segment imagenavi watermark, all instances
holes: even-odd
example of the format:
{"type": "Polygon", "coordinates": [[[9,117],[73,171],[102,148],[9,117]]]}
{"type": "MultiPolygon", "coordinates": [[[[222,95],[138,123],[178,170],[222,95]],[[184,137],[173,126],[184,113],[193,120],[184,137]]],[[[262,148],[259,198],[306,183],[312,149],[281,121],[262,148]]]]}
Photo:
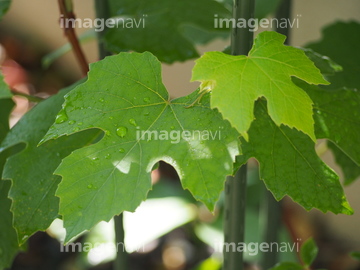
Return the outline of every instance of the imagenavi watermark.
{"type": "Polygon", "coordinates": [[[60,20],[60,27],[65,29],[70,28],[90,28],[88,29],[94,28],[96,32],[100,32],[107,28],[109,29],[114,28],[132,29],[135,28],[145,28],[146,22],[147,14],[143,14],[141,17],[137,18],[126,16],[117,17],[105,19],[99,18],[94,19],[88,18],[81,19],[79,18],[67,18],[61,15],[60,20]]]}
{"type": "Polygon", "coordinates": [[[220,253],[225,252],[242,252],[246,253],[251,256],[255,256],[260,253],[274,252],[278,253],[287,252],[299,252],[301,239],[299,237],[294,243],[284,242],[245,242],[241,242],[237,243],[233,242],[226,243],[228,242],[217,241],[214,243],[214,247],[215,251],[220,253]]]}
{"type": "Polygon", "coordinates": [[[292,19],[286,18],[264,18],[260,19],[256,18],[251,18],[247,20],[243,18],[238,18],[237,20],[234,18],[219,18],[218,14],[214,14],[214,28],[247,28],[253,32],[258,31],[259,27],[264,29],[283,28],[299,28],[300,22],[301,14],[296,15],[296,17],[292,19]]]}
{"type": "MultiPolygon", "coordinates": [[[[60,245],[60,252],[83,252],[90,253],[88,252],[96,253],[100,253],[97,255],[100,255],[105,252],[109,252],[116,253],[119,251],[123,252],[128,251],[126,252],[133,251],[133,250],[127,250],[125,245],[123,242],[111,243],[103,243],[83,242],[78,242],[74,243],[69,243],[65,245],[62,242],[60,245]]],[[[137,252],[144,252],[145,250],[145,246],[141,246],[137,248],[135,250],[137,252]]]]}
{"type": "Polygon", "coordinates": [[[168,130],[141,130],[138,125],[136,132],[136,138],[139,142],[139,140],[143,140],[147,141],[154,140],[170,141],[173,145],[179,143],[182,139],[186,141],[197,141],[202,142],[210,140],[221,140],[221,130],[214,130],[216,131],[208,130],[168,130]]]}

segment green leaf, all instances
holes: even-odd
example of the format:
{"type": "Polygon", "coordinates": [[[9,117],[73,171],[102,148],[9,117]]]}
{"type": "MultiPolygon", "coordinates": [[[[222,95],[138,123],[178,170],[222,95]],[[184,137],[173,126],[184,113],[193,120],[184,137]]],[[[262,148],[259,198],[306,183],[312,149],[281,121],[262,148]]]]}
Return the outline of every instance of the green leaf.
{"type": "Polygon", "coordinates": [[[300,252],[300,256],[302,260],[306,267],[311,265],[315,259],[318,253],[318,248],[313,238],[310,238],[304,242],[301,247],[300,252]]]}
{"type": "Polygon", "coordinates": [[[360,252],[354,252],[350,253],[350,255],[352,258],[360,261],[360,252]]]}
{"type": "Polygon", "coordinates": [[[10,185],[9,181],[0,180],[0,203],[1,201],[0,214],[1,218],[0,225],[0,270],[6,267],[10,267],[13,260],[19,249],[16,232],[12,225],[12,213],[10,212],[11,200],[7,198],[10,185]]]}
{"type": "Polygon", "coordinates": [[[0,0],[0,21],[2,17],[3,17],[10,7],[11,3],[11,0],[0,0]]]}
{"type": "Polygon", "coordinates": [[[301,49],[305,52],[306,56],[312,61],[313,61],[315,65],[327,79],[329,77],[327,76],[332,76],[338,72],[342,71],[344,69],[343,68],[328,57],[315,52],[312,50],[308,48],[299,48],[301,49]]]}
{"type": "Polygon", "coordinates": [[[171,63],[175,61],[183,61],[194,58],[198,56],[194,43],[189,37],[185,36],[183,27],[190,26],[202,29],[208,32],[227,32],[227,29],[214,29],[214,22],[215,14],[218,14],[219,18],[229,17],[230,13],[222,4],[212,0],[199,0],[195,1],[191,0],[174,1],[162,0],[122,0],[124,1],[111,0],[110,5],[113,17],[117,16],[125,20],[125,24],[119,24],[119,26],[108,30],[105,36],[105,40],[108,50],[117,53],[121,51],[135,51],[139,52],[150,51],[162,62],[171,63]],[[134,22],[132,28],[130,21],[134,22]]]}
{"type": "Polygon", "coordinates": [[[12,95],[8,86],[4,81],[4,77],[0,71],[0,144],[3,139],[4,139],[6,135],[9,130],[9,117],[12,110],[15,104],[14,103],[11,98],[12,98],[12,95]]]}
{"type": "Polygon", "coordinates": [[[329,141],[327,143],[328,148],[331,150],[335,157],[336,162],[341,168],[344,175],[344,185],[348,185],[355,181],[360,175],[360,166],[359,166],[351,159],[338,147],[333,143],[329,141]]]}
{"type": "Polygon", "coordinates": [[[273,32],[263,32],[258,35],[248,56],[233,56],[218,52],[207,52],[197,61],[193,71],[192,81],[201,81],[203,85],[212,85],[211,107],[219,109],[225,119],[227,119],[246,139],[248,130],[254,118],[253,111],[255,102],[258,98],[263,97],[267,98],[269,115],[277,125],[284,124],[302,131],[307,134],[315,141],[312,113],[312,101],[304,91],[292,82],[291,77],[297,77],[309,83],[316,84],[328,84],[319,71],[300,49],[283,45],[286,36],[273,32]]]}
{"type": "Polygon", "coordinates": [[[260,102],[255,108],[255,119],[249,131],[249,142],[243,140],[242,144],[243,156],[236,157],[239,165],[244,164],[250,157],[254,157],[260,162],[260,174],[267,187],[278,201],[287,195],[306,209],[317,208],[324,212],[329,211],[336,213],[352,214],[353,212],[346,199],[338,177],[316,154],[314,142],[306,135],[296,130],[283,125],[279,127],[275,124],[267,114],[264,102],[260,102]]]}
{"type": "Polygon", "coordinates": [[[321,41],[309,44],[306,46],[317,52],[327,56],[343,67],[343,71],[338,73],[330,79],[331,84],[329,87],[333,89],[341,88],[345,86],[349,88],[360,88],[360,64],[359,66],[360,58],[360,45],[358,35],[360,32],[360,22],[350,21],[352,22],[337,22],[323,29],[323,37],[321,41]]]}
{"type": "Polygon", "coordinates": [[[274,267],[269,270],[303,270],[303,267],[300,265],[296,263],[290,262],[283,262],[279,263],[274,267]]]}
{"type": "Polygon", "coordinates": [[[99,143],[76,151],[64,159],[55,173],[61,175],[63,179],[56,194],[60,197],[60,212],[63,216],[68,240],[84,230],[89,229],[101,220],[107,220],[125,210],[132,211],[145,199],[151,187],[150,172],[154,164],[160,160],[167,162],[177,170],[184,189],[189,189],[195,198],[206,204],[212,211],[223,187],[225,177],[232,173],[232,168],[235,157],[239,152],[238,139],[239,134],[229,124],[221,118],[221,114],[209,107],[209,96],[205,96],[201,104],[186,108],[198,93],[170,101],[168,92],[162,83],[160,63],[150,52],[140,54],[136,53],[121,53],[91,65],[88,81],[78,87],[67,96],[62,111],[58,114],[56,122],[44,138],[44,141],[91,127],[101,128],[106,134],[99,143]],[[207,132],[212,134],[213,138],[204,138],[207,132]],[[192,135],[186,138],[179,138],[186,133],[192,135]],[[153,135],[142,134],[147,131],[153,135]],[[81,126],[76,125],[81,122],[81,126]]]}
{"type": "Polygon", "coordinates": [[[303,88],[314,102],[314,107],[315,133],[317,138],[321,139],[325,138],[330,140],[336,144],[341,149],[358,165],[360,165],[360,93],[356,90],[348,89],[326,90],[316,86],[312,86],[298,80],[293,79],[299,87],[303,88]]]}
{"type": "Polygon", "coordinates": [[[17,231],[19,242],[24,243],[31,235],[37,231],[47,229],[53,220],[58,217],[58,211],[59,199],[54,195],[61,177],[53,175],[54,170],[57,168],[63,158],[68,155],[74,150],[88,144],[101,132],[97,130],[90,130],[84,133],[80,133],[69,137],[67,136],[55,141],[50,141],[37,148],[37,145],[53,122],[58,111],[59,111],[64,100],[63,96],[70,91],[73,87],[69,87],[58,94],[40,103],[27,113],[11,130],[1,145],[2,149],[7,148],[22,143],[26,143],[26,148],[19,153],[8,158],[4,168],[3,178],[12,180],[12,186],[8,195],[12,200],[11,212],[13,212],[14,220],[13,224],[17,231]]]}

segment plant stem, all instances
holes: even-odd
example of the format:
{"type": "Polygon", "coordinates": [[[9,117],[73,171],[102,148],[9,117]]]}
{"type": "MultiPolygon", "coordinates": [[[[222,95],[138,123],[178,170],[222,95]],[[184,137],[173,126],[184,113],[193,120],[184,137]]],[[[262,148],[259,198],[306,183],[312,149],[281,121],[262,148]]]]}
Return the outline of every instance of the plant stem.
{"type": "Polygon", "coordinates": [[[125,235],[123,224],[123,214],[118,215],[120,216],[114,216],[115,227],[116,249],[117,255],[115,259],[114,266],[114,270],[126,270],[127,268],[127,263],[128,255],[125,249],[125,245],[124,241],[125,235]]]}
{"type": "MultiPolygon", "coordinates": [[[[237,172],[234,177],[228,177],[225,186],[225,217],[224,226],[225,244],[235,243],[235,247],[239,243],[244,242],[245,220],[246,199],[247,179],[247,166],[245,163],[237,172]]],[[[253,43],[253,32],[248,30],[250,28],[238,28],[234,27],[232,30],[231,41],[231,49],[232,55],[247,55],[251,48],[253,43]]],[[[233,8],[233,17],[236,22],[241,18],[248,20],[254,16],[255,0],[235,0],[233,8]]],[[[224,250],[224,261],[223,270],[244,270],[243,257],[243,253],[236,250],[224,250]]]]}
{"type": "MultiPolygon", "coordinates": [[[[276,201],[270,191],[266,190],[265,199],[263,203],[264,208],[265,222],[264,242],[269,243],[274,242],[278,242],[279,230],[281,226],[281,218],[282,212],[281,203],[276,201]]],[[[283,0],[278,9],[276,13],[276,17],[279,21],[283,18],[290,19],[291,15],[292,0],[283,0]]],[[[278,257],[276,252],[267,252],[263,254],[261,265],[263,269],[268,269],[274,266],[278,261],[278,257]]],[[[290,29],[286,27],[287,28],[277,28],[276,30],[277,32],[287,36],[285,44],[289,44],[289,37],[290,29]]]]}
{"type": "MultiPolygon", "coordinates": [[[[115,236],[116,242],[115,244],[117,248],[116,247],[117,254],[114,263],[114,270],[127,270],[127,265],[128,255],[125,249],[125,240],[124,242],[125,235],[123,223],[123,214],[114,217],[115,236]]],[[[110,12],[108,0],[95,0],[94,5],[95,3],[96,17],[105,20],[111,17],[110,12]]],[[[105,33],[106,29],[102,31],[98,32],[98,41],[99,59],[102,59],[112,54],[106,50],[102,39],[105,33]]]]}
{"type": "Polygon", "coordinates": [[[67,23],[66,20],[70,19],[74,19],[75,21],[75,14],[73,13],[72,6],[72,1],[70,0],[58,0],[60,11],[61,17],[60,22],[64,30],[65,35],[68,39],[72,47],[76,57],[81,67],[83,75],[86,76],[89,70],[88,63],[86,59],[85,55],[82,50],[78,39],[76,35],[75,30],[72,23],[67,23]],[[63,25],[63,24],[65,20],[65,25],[63,25]]]}
{"type": "Polygon", "coordinates": [[[11,89],[11,93],[16,96],[20,96],[26,98],[28,101],[37,103],[42,101],[45,99],[40,97],[30,95],[23,93],[17,91],[13,89],[11,89]]]}

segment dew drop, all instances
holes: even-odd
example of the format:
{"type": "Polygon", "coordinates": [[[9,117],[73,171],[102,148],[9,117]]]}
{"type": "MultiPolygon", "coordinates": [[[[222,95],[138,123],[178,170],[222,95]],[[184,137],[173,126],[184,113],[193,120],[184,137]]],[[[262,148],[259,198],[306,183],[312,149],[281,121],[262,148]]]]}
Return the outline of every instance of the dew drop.
{"type": "Polygon", "coordinates": [[[60,124],[63,123],[68,120],[68,116],[66,114],[65,110],[61,110],[58,114],[55,121],[56,124],[60,124]]]}
{"type": "Polygon", "coordinates": [[[110,136],[111,134],[112,133],[108,130],[106,130],[105,133],[106,136],[110,136]]]}
{"type": "Polygon", "coordinates": [[[111,116],[108,117],[109,120],[113,120],[113,117],[111,116]]]}
{"type": "Polygon", "coordinates": [[[76,132],[80,130],[80,128],[78,127],[74,127],[73,130],[73,132],[76,132]]]}
{"type": "Polygon", "coordinates": [[[97,157],[93,157],[92,160],[95,161],[99,160],[99,158],[97,157]]]}
{"type": "Polygon", "coordinates": [[[149,112],[145,112],[144,115],[144,116],[148,116],[149,114],[149,112]]]}
{"type": "Polygon", "coordinates": [[[93,187],[92,183],[91,185],[90,183],[87,187],[88,189],[92,189],[93,187]]]}
{"type": "Polygon", "coordinates": [[[121,148],[119,150],[120,153],[124,153],[125,151],[125,149],[121,148]]]}
{"type": "Polygon", "coordinates": [[[74,120],[70,120],[68,123],[70,125],[72,125],[76,122],[74,120]]]}
{"type": "Polygon", "coordinates": [[[120,126],[122,127],[118,127],[116,131],[118,136],[123,137],[127,134],[128,129],[126,127],[120,126]]]}
{"type": "Polygon", "coordinates": [[[83,122],[80,122],[76,125],[80,126],[83,125],[83,122]]]}
{"type": "Polygon", "coordinates": [[[142,101],[149,103],[150,102],[150,98],[146,97],[142,99],[144,100],[142,101]]]}
{"type": "Polygon", "coordinates": [[[129,123],[134,126],[137,126],[137,124],[135,120],[136,119],[129,119],[129,123]]]}
{"type": "Polygon", "coordinates": [[[176,128],[173,126],[171,126],[170,129],[172,129],[172,130],[176,128]]]}
{"type": "Polygon", "coordinates": [[[111,155],[110,154],[106,154],[108,155],[105,155],[105,159],[110,159],[111,155]]]}
{"type": "Polygon", "coordinates": [[[100,97],[99,102],[104,102],[105,101],[102,97],[101,99],[100,97]]]}

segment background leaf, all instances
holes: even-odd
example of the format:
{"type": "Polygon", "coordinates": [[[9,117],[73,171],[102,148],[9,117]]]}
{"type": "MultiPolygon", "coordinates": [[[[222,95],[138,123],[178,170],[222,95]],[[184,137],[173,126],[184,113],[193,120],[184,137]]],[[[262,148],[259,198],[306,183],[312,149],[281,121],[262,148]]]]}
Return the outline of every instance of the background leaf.
{"type": "Polygon", "coordinates": [[[125,210],[132,211],[145,199],[151,187],[150,171],[154,164],[160,160],[167,162],[175,168],[180,177],[183,188],[190,190],[194,197],[204,203],[212,210],[222,189],[226,175],[231,174],[235,156],[239,154],[238,141],[239,134],[221,116],[217,111],[210,109],[208,96],[204,98],[202,103],[190,108],[186,108],[198,93],[170,101],[168,93],[161,81],[161,64],[151,53],[121,53],[91,65],[88,81],[77,88],[67,96],[62,111],[57,115],[57,120],[45,137],[44,141],[91,127],[101,128],[105,132],[105,136],[99,143],[76,151],[64,160],[55,172],[63,177],[56,195],[60,197],[60,212],[63,216],[67,233],[67,241],[84,230],[89,229],[101,220],[107,220],[125,210]],[[156,139],[154,133],[151,137],[141,134],[142,131],[170,134],[171,138],[156,139]],[[175,135],[185,131],[195,132],[193,137],[174,139],[175,135]],[[204,139],[203,135],[196,135],[196,131],[212,133],[216,138],[204,139]]]}
{"type": "Polygon", "coordinates": [[[352,214],[353,212],[346,199],[338,177],[330,168],[319,159],[314,149],[315,144],[309,137],[300,132],[285,126],[278,127],[267,114],[264,102],[260,102],[255,108],[255,119],[249,131],[249,142],[243,140],[242,145],[243,155],[236,158],[239,165],[244,164],[250,157],[254,157],[260,162],[260,176],[264,181],[266,186],[273,194],[278,201],[286,195],[287,195],[308,210],[315,207],[324,212],[329,211],[336,213],[352,214]]]}
{"type": "Polygon", "coordinates": [[[307,134],[315,141],[312,113],[312,102],[308,95],[290,80],[294,76],[313,84],[327,84],[319,71],[301,50],[283,45],[286,36],[273,32],[263,32],[258,35],[248,56],[233,56],[218,52],[205,53],[195,64],[192,80],[202,81],[202,85],[212,84],[212,92],[211,107],[219,109],[225,119],[229,120],[234,127],[245,137],[250,125],[254,118],[253,112],[255,100],[263,96],[267,99],[269,115],[277,125],[284,124],[302,131],[307,134]]]}
{"type": "Polygon", "coordinates": [[[300,265],[296,263],[290,262],[283,262],[279,263],[274,267],[269,270],[303,270],[303,267],[300,265]]]}
{"type": "Polygon", "coordinates": [[[360,64],[359,66],[360,58],[360,45],[359,41],[360,23],[353,21],[348,22],[337,22],[328,26],[323,29],[323,35],[322,40],[306,45],[306,47],[310,48],[317,52],[327,56],[343,67],[343,71],[338,73],[330,79],[331,84],[327,87],[334,89],[340,88],[345,86],[349,88],[360,88],[360,64]]]}
{"type": "Polygon", "coordinates": [[[22,143],[26,144],[25,149],[19,153],[8,158],[4,168],[3,178],[12,180],[12,186],[8,195],[12,200],[11,210],[14,216],[14,227],[16,228],[20,243],[24,243],[31,235],[37,231],[47,229],[53,220],[58,217],[58,211],[59,199],[54,195],[61,177],[53,175],[54,170],[57,168],[63,158],[68,155],[74,150],[87,144],[92,141],[101,132],[96,130],[92,130],[72,136],[68,137],[67,136],[55,141],[50,141],[37,148],[37,145],[53,122],[58,111],[59,111],[64,100],[63,96],[70,91],[73,87],[69,87],[58,94],[42,102],[36,106],[24,116],[21,119],[11,130],[1,145],[3,149],[22,143]]]}
{"type": "Polygon", "coordinates": [[[350,158],[338,147],[333,143],[330,141],[328,141],[327,144],[328,147],[332,152],[334,154],[336,163],[340,166],[344,175],[344,184],[347,185],[351,184],[354,181],[360,176],[360,166],[359,166],[350,158]]]}
{"type": "Polygon", "coordinates": [[[124,1],[110,0],[110,8],[113,16],[120,16],[124,18],[132,18],[141,23],[140,27],[126,28],[121,25],[116,28],[109,29],[105,36],[106,45],[109,50],[116,53],[123,51],[133,51],[140,52],[149,51],[155,55],[161,62],[172,63],[175,61],[183,61],[197,57],[199,56],[193,44],[200,42],[212,40],[208,33],[212,33],[212,37],[217,37],[217,31],[221,36],[225,32],[229,33],[229,29],[214,29],[214,14],[218,14],[219,18],[230,17],[230,12],[219,2],[212,0],[199,0],[195,1],[189,0],[176,1],[160,0],[122,0],[124,1]],[[199,31],[205,30],[204,34],[194,42],[192,38],[196,29],[199,31]],[[186,26],[186,31],[182,28],[186,26]],[[185,34],[190,34],[190,36],[185,36],[185,34]],[[145,19],[140,22],[139,19],[145,19]]]}
{"type": "Polygon", "coordinates": [[[11,0],[0,0],[0,21],[2,17],[3,17],[10,7],[11,3],[11,0]]]}
{"type": "Polygon", "coordinates": [[[300,255],[302,260],[305,265],[305,266],[309,266],[312,264],[316,257],[318,253],[318,248],[313,238],[310,238],[304,242],[301,247],[300,251],[300,255]]]}

